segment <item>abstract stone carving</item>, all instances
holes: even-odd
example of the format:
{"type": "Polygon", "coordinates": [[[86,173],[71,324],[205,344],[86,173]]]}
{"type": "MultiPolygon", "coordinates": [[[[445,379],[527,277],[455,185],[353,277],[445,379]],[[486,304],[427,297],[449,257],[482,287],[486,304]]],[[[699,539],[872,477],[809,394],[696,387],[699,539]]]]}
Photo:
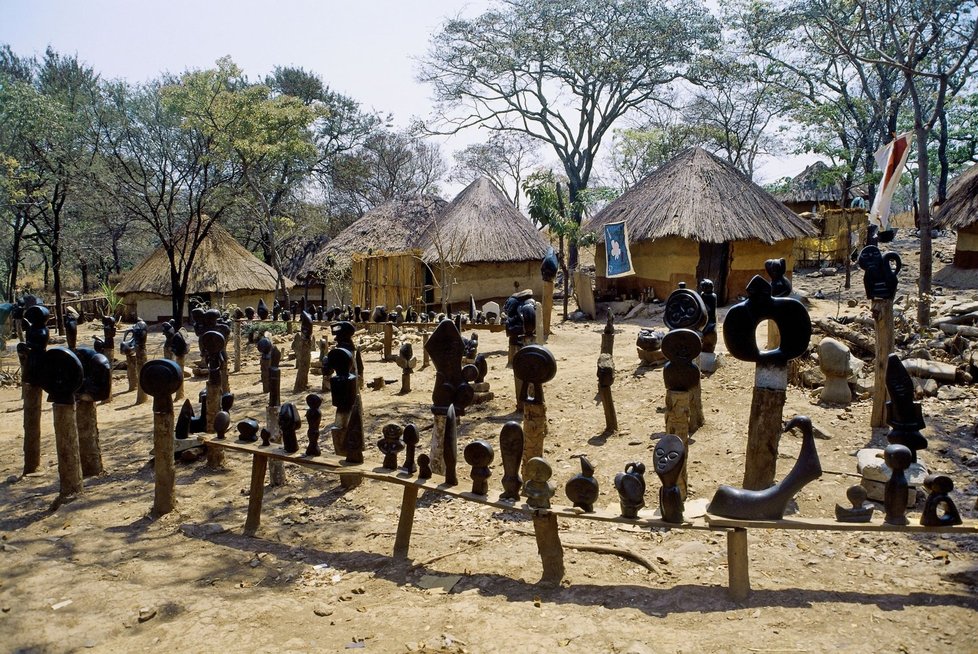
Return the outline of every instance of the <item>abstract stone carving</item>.
{"type": "Polygon", "coordinates": [[[730,308],[725,318],[723,326],[724,342],[731,355],[738,359],[769,366],[786,365],[788,361],[805,353],[811,337],[812,327],[808,311],[800,301],[789,297],[777,297],[772,294],[772,283],[756,275],[747,286],[748,298],[730,308]],[[759,351],[756,338],[756,328],[763,320],[772,320],[778,327],[780,334],[780,346],[771,350],[759,351]]]}
{"type": "Polygon", "coordinates": [[[513,356],[513,368],[515,376],[521,381],[518,397],[518,401],[534,404],[545,404],[543,385],[553,379],[557,370],[556,360],[551,352],[545,347],[541,345],[525,345],[513,356]],[[531,383],[533,388],[533,395],[529,396],[529,390],[531,383]]]}
{"type": "Polygon", "coordinates": [[[867,491],[859,483],[848,488],[846,492],[847,498],[850,503],[849,507],[837,504],[835,508],[836,519],[841,522],[851,522],[858,523],[871,521],[875,508],[873,504],[867,501],[867,491]]]}
{"type": "MultiPolygon", "coordinates": [[[[48,400],[54,404],[67,405],[75,405],[75,393],[81,386],[84,380],[84,370],[81,362],[75,353],[66,348],[54,348],[43,352],[40,362],[39,384],[44,391],[48,393],[48,400]]],[[[31,306],[28,311],[35,308],[31,306]]]]}
{"type": "Polygon", "coordinates": [[[894,299],[898,282],[897,275],[902,267],[902,261],[898,254],[894,252],[882,253],[877,244],[879,240],[877,235],[878,225],[869,225],[867,231],[867,244],[859,253],[857,263],[864,272],[864,290],[868,299],[894,299]]]}
{"type": "Polygon", "coordinates": [[[787,268],[786,261],[783,257],[779,259],[769,259],[765,261],[765,269],[771,281],[772,292],[770,293],[775,297],[787,297],[792,292],[792,286],[790,280],[786,276],[787,268]]]}
{"type": "Polygon", "coordinates": [[[257,421],[249,418],[238,422],[237,427],[238,435],[238,440],[242,442],[256,442],[258,438],[259,425],[257,421]]]}
{"type": "Polygon", "coordinates": [[[910,450],[912,455],[911,462],[917,462],[917,450],[926,448],[928,443],[926,439],[920,432],[925,426],[922,414],[922,406],[914,401],[914,385],[912,379],[896,353],[888,355],[885,382],[889,397],[885,404],[886,412],[886,422],[892,428],[886,437],[890,443],[904,445],[910,450]]]}
{"type": "MultiPolygon", "coordinates": [[[[442,453],[444,458],[445,468],[445,484],[449,486],[454,486],[458,484],[456,468],[457,460],[457,428],[458,422],[454,405],[449,405],[446,414],[446,418],[443,441],[443,448],[442,453]]],[[[447,321],[443,321],[443,325],[447,321]]]]}
{"type": "Polygon", "coordinates": [[[519,422],[509,421],[502,428],[500,434],[500,448],[504,471],[501,483],[504,490],[500,496],[501,500],[519,501],[520,491],[523,482],[520,476],[520,464],[522,459],[524,446],[524,436],[522,427],[519,422]]]}
{"type": "Polygon", "coordinates": [[[461,336],[455,323],[449,320],[442,320],[435,329],[424,346],[436,369],[435,381],[433,390],[431,412],[436,415],[446,415],[450,405],[454,405],[456,414],[462,416],[466,407],[472,402],[474,391],[469,382],[475,380],[478,371],[474,366],[468,375],[464,375],[461,363],[464,352],[464,348],[461,336]]]}
{"type": "Polygon", "coordinates": [[[430,465],[430,457],[426,454],[422,454],[418,456],[418,467],[419,465],[418,478],[421,480],[426,480],[432,478],[432,473],[430,465]]]}
{"type": "Polygon", "coordinates": [[[884,507],[885,511],[884,522],[895,525],[907,525],[909,522],[905,514],[908,506],[908,491],[909,485],[906,475],[906,470],[912,462],[913,457],[912,452],[909,448],[901,444],[892,444],[885,447],[883,456],[884,461],[891,470],[891,475],[885,486],[884,493],[884,507]]]}
{"type": "Polygon", "coordinates": [[[701,331],[702,335],[702,350],[706,353],[714,354],[717,341],[716,325],[717,321],[716,313],[718,302],[718,298],[714,289],[715,286],[713,281],[709,279],[704,279],[699,281],[699,294],[707,310],[707,319],[706,323],[701,331]]]}
{"type": "Polygon", "coordinates": [[[291,454],[297,452],[299,448],[296,431],[301,425],[301,421],[296,407],[292,402],[283,404],[280,408],[278,416],[278,425],[282,439],[284,452],[291,454]]]}
{"type": "Polygon", "coordinates": [[[541,265],[541,277],[544,282],[553,282],[556,276],[558,270],[559,264],[554,247],[549,247],[541,265]]]}
{"type": "Polygon", "coordinates": [[[962,524],[962,519],[954,503],[949,494],[953,489],[953,481],[947,475],[935,475],[931,474],[924,481],[924,486],[928,493],[920,520],[920,524],[924,526],[937,527],[953,526],[962,524]]]}
{"type": "Polygon", "coordinates": [[[639,510],[645,506],[644,499],[646,484],[644,477],[645,465],[639,462],[631,462],[626,465],[624,472],[620,472],[616,475],[614,483],[619,495],[622,518],[637,519],[639,510]]]}
{"type": "Polygon", "coordinates": [[[523,488],[523,492],[527,499],[526,504],[532,508],[548,509],[552,506],[550,502],[556,491],[553,483],[549,481],[553,473],[552,469],[548,462],[540,457],[533,457],[527,463],[525,472],[528,479],[523,488]]]}
{"type": "Polygon", "coordinates": [[[689,391],[700,385],[700,369],[694,362],[701,352],[701,338],[698,332],[688,328],[675,328],[668,332],[662,339],[662,351],[668,360],[663,369],[663,380],[667,390],[676,391],[689,391]]]}
{"type": "Polygon", "coordinates": [[[680,282],[677,289],[672,291],[666,301],[664,310],[663,319],[665,323],[671,330],[680,329],[690,329],[699,332],[704,328],[708,320],[708,309],[699,294],[687,288],[685,282],[680,282]]]}
{"type": "Polygon", "coordinates": [[[405,426],[402,438],[406,448],[405,457],[405,462],[401,469],[412,475],[417,469],[415,459],[416,447],[419,441],[419,436],[417,428],[414,424],[409,424],[405,426]]]}
{"type": "Polygon", "coordinates": [[[308,444],[305,453],[306,456],[318,456],[322,453],[319,446],[320,430],[322,416],[321,407],[323,400],[319,395],[314,393],[307,395],[306,400],[308,408],[305,415],[306,416],[308,444]]]}
{"type": "Polygon", "coordinates": [[[398,469],[397,457],[398,453],[404,449],[404,445],[401,441],[401,437],[403,430],[397,423],[388,423],[382,429],[382,437],[377,443],[378,448],[385,456],[382,465],[383,469],[394,470],[398,469]]]}
{"type": "Polygon", "coordinates": [[[718,488],[708,508],[710,513],[720,516],[738,519],[778,520],[782,518],[790,500],[805,485],[821,476],[822,470],[815,446],[814,433],[810,419],[805,416],[797,416],[785,425],[784,432],[797,428],[802,432],[802,446],[797,460],[792,469],[782,481],[764,490],[747,490],[723,485],[718,488]]]}
{"type": "Polygon", "coordinates": [[[588,514],[594,511],[594,503],[599,496],[599,486],[597,481],[594,477],[595,468],[583,454],[580,458],[581,472],[570,479],[565,486],[565,492],[574,507],[580,508],[588,514]]]}
{"type": "Polygon", "coordinates": [[[494,457],[494,451],[491,444],[484,440],[479,439],[469,443],[463,450],[464,459],[471,467],[470,476],[473,480],[472,493],[478,495],[488,495],[488,480],[491,475],[490,465],[494,457]]]}
{"type": "Polygon", "coordinates": [[[657,443],[654,450],[654,468],[661,481],[662,486],[659,491],[660,512],[663,520],[672,523],[683,523],[683,502],[682,493],[678,484],[686,459],[687,451],[682,439],[673,434],[666,434],[657,443]]]}

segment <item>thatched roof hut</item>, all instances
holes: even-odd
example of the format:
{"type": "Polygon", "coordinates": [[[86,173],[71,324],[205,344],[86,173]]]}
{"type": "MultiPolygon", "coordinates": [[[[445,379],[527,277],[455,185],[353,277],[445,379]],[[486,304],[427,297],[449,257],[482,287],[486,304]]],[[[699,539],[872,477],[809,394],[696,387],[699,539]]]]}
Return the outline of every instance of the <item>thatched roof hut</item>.
{"type": "Polygon", "coordinates": [[[793,239],[817,233],[810,223],[790,210],[731,165],[698,147],[686,150],[641,181],[585,223],[584,229],[600,232],[595,260],[598,271],[598,290],[627,296],[649,291],[662,299],[682,281],[694,288],[698,279],[711,278],[722,300],[742,294],[751,276],[764,271],[764,261],[769,258],[786,258],[791,271],[793,239]],[[603,225],[624,220],[627,228],[635,275],[613,279],[603,277],[606,261],[603,238],[603,225]]]}
{"type": "Polygon", "coordinates": [[[791,180],[787,188],[779,193],[775,193],[774,197],[797,213],[816,212],[820,206],[837,207],[841,206],[842,196],[842,188],[838,183],[826,182],[829,166],[820,160],[807,167],[791,180]]]}
{"type": "MultiPolygon", "coordinates": [[[[206,236],[198,247],[189,277],[187,296],[196,296],[212,304],[235,304],[241,307],[257,304],[258,298],[264,298],[270,306],[277,287],[277,276],[274,269],[261,261],[239,243],[226,229],[215,223],[211,225],[206,236]]],[[[160,246],[122,279],[116,288],[129,312],[149,322],[168,319],[172,313],[171,302],[172,288],[170,278],[169,260],[164,249],[160,246]]],[[[291,287],[293,283],[286,279],[286,284],[291,287]]]]}
{"type": "Polygon", "coordinates": [[[954,260],[954,266],[961,268],[978,268],[978,165],[973,165],[956,178],[948,190],[947,200],[940,206],[932,221],[936,227],[957,230],[957,236],[954,260]]]}

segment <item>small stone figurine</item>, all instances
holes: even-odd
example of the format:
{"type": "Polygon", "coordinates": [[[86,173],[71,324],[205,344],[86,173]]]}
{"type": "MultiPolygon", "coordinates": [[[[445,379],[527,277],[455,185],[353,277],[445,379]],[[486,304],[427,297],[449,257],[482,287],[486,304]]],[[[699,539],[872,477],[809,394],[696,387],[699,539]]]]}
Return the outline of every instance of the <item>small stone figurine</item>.
{"type": "Polygon", "coordinates": [[[430,466],[430,456],[424,453],[418,456],[418,467],[419,465],[418,478],[421,480],[431,479],[432,473],[430,466]]]}
{"type": "Polygon", "coordinates": [[[322,416],[321,407],[323,400],[321,396],[315,393],[307,395],[306,400],[308,408],[305,415],[307,424],[307,428],[308,444],[305,453],[306,456],[318,456],[322,453],[319,446],[320,430],[322,416]]]}
{"type": "Polygon", "coordinates": [[[504,490],[500,496],[500,500],[518,501],[520,497],[520,490],[523,484],[520,474],[520,466],[523,454],[524,444],[524,432],[519,422],[509,421],[502,427],[500,435],[500,448],[504,471],[501,482],[504,490]]]}
{"type": "Polygon", "coordinates": [[[631,462],[626,465],[624,472],[617,473],[614,483],[619,494],[622,518],[637,519],[639,510],[645,506],[644,499],[646,484],[644,477],[645,465],[639,462],[631,462]]]}
{"type": "Polygon", "coordinates": [[[256,442],[258,438],[259,425],[257,421],[249,418],[238,422],[237,426],[237,430],[239,434],[238,440],[242,442],[256,442]]]}
{"type": "Polygon", "coordinates": [[[912,451],[904,445],[896,444],[891,444],[884,449],[883,460],[892,470],[890,478],[886,483],[884,490],[884,505],[885,513],[884,522],[895,525],[907,525],[909,522],[905,514],[908,506],[908,481],[906,475],[906,470],[912,462],[912,451]]]}
{"type": "Polygon", "coordinates": [[[401,468],[409,474],[413,474],[417,469],[415,458],[416,447],[419,441],[419,435],[416,426],[412,423],[405,426],[402,438],[406,448],[405,461],[401,468]]]}
{"type": "Polygon", "coordinates": [[[281,406],[278,417],[278,424],[280,432],[282,436],[283,448],[286,453],[295,453],[299,449],[296,432],[301,425],[301,422],[298,411],[293,403],[286,403],[281,406]]]}
{"type": "Polygon", "coordinates": [[[470,473],[473,483],[471,492],[476,495],[488,495],[488,481],[491,475],[490,465],[494,457],[494,451],[491,444],[484,440],[479,439],[470,443],[463,450],[464,459],[472,468],[470,473]]]}
{"type": "Polygon", "coordinates": [[[715,292],[715,286],[713,281],[709,279],[704,279],[699,282],[699,293],[702,300],[707,309],[707,321],[702,330],[702,346],[703,352],[710,354],[714,353],[717,342],[717,335],[716,328],[717,320],[716,313],[718,302],[718,298],[715,292]]]}
{"type": "Polygon", "coordinates": [[[687,451],[681,438],[673,434],[666,434],[658,442],[654,451],[654,459],[655,471],[662,483],[659,493],[660,512],[663,520],[672,523],[683,523],[683,502],[681,489],[677,485],[686,459],[687,451]]]}
{"type": "Polygon", "coordinates": [[[952,526],[962,524],[962,520],[954,503],[949,494],[953,489],[953,482],[949,476],[932,474],[926,477],[923,484],[928,493],[920,520],[920,525],[935,527],[952,526]]]}
{"type": "Polygon", "coordinates": [[[597,481],[594,477],[595,468],[583,454],[580,458],[581,472],[570,479],[565,486],[565,493],[574,506],[581,509],[586,513],[592,513],[594,510],[593,506],[599,495],[599,486],[597,481]]]}
{"type": "Polygon", "coordinates": [[[221,440],[225,440],[225,435],[230,425],[231,420],[229,412],[223,410],[216,413],[214,419],[214,430],[216,434],[216,439],[221,440]]]}
{"type": "Polygon", "coordinates": [[[846,494],[851,506],[847,507],[837,504],[835,508],[836,519],[840,522],[851,522],[855,523],[870,522],[875,509],[872,503],[867,501],[867,491],[861,484],[856,484],[851,486],[847,489],[846,494]]]}
{"type": "MultiPolygon", "coordinates": [[[[448,406],[446,418],[443,442],[443,453],[445,468],[445,485],[452,486],[458,485],[458,481],[456,469],[457,457],[457,430],[458,422],[454,404],[448,406]]],[[[447,321],[443,321],[443,325],[447,321]]]]}
{"type": "Polygon", "coordinates": [[[555,495],[555,488],[553,483],[549,481],[553,473],[552,469],[548,462],[540,457],[533,457],[527,462],[525,472],[527,476],[527,480],[523,488],[523,492],[527,499],[527,505],[534,508],[547,509],[551,507],[550,499],[555,495]]]}
{"type": "Polygon", "coordinates": [[[677,328],[668,332],[662,339],[662,351],[668,360],[663,369],[663,380],[667,390],[676,391],[688,391],[696,388],[700,383],[700,369],[694,362],[701,352],[701,339],[699,333],[691,329],[683,328],[677,328]]]}
{"type": "Polygon", "coordinates": [[[395,423],[388,423],[382,429],[382,437],[377,443],[378,448],[385,456],[383,462],[382,467],[389,470],[395,470],[398,468],[397,457],[398,453],[404,449],[404,445],[401,441],[401,437],[403,430],[400,426],[395,423]]]}

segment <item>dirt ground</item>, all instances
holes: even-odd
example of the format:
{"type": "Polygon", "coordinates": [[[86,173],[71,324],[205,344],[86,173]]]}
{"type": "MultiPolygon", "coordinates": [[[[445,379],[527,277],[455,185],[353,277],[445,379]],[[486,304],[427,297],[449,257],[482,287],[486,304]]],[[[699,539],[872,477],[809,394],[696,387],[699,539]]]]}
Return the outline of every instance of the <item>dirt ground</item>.
{"type": "MultiPolygon", "coordinates": [[[[356,649],[378,652],[663,652],[974,651],[978,631],[978,536],[750,530],[752,595],[742,604],[727,599],[726,539],[721,531],[650,531],[584,520],[560,520],[567,575],[560,587],[545,588],[529,519],[457,499],[423,495],[419,501],[409,562],[391,559],[401,487],[370,481],[344,493],[335,476],[289,466],[287,486],[266,488],[261,528],[256,537],[244,537],[250,459],[228,452],[225,469],[209,470],[203,461],[177,465],[177,511],[157,520],[149,515],[153,499],[151,402],[133,407],[134,393],[121,393],[98,410],[106,475],[87,480],[84,495],[52,512],[58,484],[50,405],[45,403],[42,470],[22,478],[22,416],[19,389],[3,388],[0,399],[0,650],[15,652],[305,652],[356,649]],[[573,549],[578,544],[607,545],[637,553],[652,563],[654,571],[622,557],[573,549]]],[[[662,326],[661,311],[617,324],[614,392],[621,432],[603,439],[604,417],[596,396],[595,367],[603,322],[556,322],[548,344],[558,360],[558,377],[546,387],[549,421],[546,456],[553,465],[561,505],[564,483],[579,470],[578,455],[585,454],[596,465],[603,506],[618,506],[612,479],[631,460],[650,462],[653,444],[664,428],[662,372],[639,367],[634,344],[640,326],[662,326]]],[[[725,357],[719,370],[702,381],[706,423],[694,436],[689,459],[690,498],[709,499],[719,483],[741,484],[754,366],[725,357]]],[[[818,391],[791,386],[784,415],[808,414],[825,437],[816,441],[825,474],[798,493],[796,516],[830,517],[854,478],[832,473],[855,472],[855,450],[885,444],[884,431],[869,429],[870,399],[843,408],[819,405],[818,391]]],[[[933,471],[950,474],[957,484],[953,496],[965,520],[975,520],[977,387],[968,386],[964,400],[923,399],[930,448],[921,455],[933,471]]],[[[481,333],[481,351],[488,354],[494,401],[472,408],[461,422],[460,444],[482,437],[497,445],[501,425],[516,416],[504,334],[481,333]]],[[[416,373],[411,394],[398,395],[399,383],[364,392],[365,427],[371,443],[389,420],[428,427],[433,368],[416,373]]],[[[869,315],[858,270],[850,290],[841,290],[842,276],[813,277],[797,273],[794,288],[826,299],[810,301],[811,315],[869,315]]],[[[249,346],[242,371],[231,376],[235,420],[264,416],[256,352],[249,346]]],[[[895,244],[905,258],[897,310],[915,295],[916,241],[904,237],[895,244]]],[[[375,351],[364,353],[367,376],[399,380],[399,369],[375,351]]],[[[978,297],[975,280],[956,280],[970,289],[944,289],[934,302],[938,308],[978,297]]],[[[779,478],[792,466],[801,439],[786,434],[780,447],[779,478]]],[[[283,398],[305,410],[304,393],[291,393],[293,368],[283,367],[283,398]]],[[[649,469],[646,504],[655,508],[659,482],[649,469]]],[[[935,241],[940,256],[948,257],[954,241],[948,236],[935,241]]],[[[161,356],[162,336],[150,336],[150,357],[161,356]]],[[[82,325],[78,342],[89,342],[97,327],[82,325]]],[[[192,380],[186,394],[194,399],[204,380],[192,380]]],[[[490,493],[499,493],[498,454],[490,493]]],[[[117,374],[116,391],[125,390],[125,376],[117,374]]],[[[379,463],[383,456],[375,448],[366,457],[379,463]]],[[[467,485],[467,466],[460,464],[462,483],[467,485]]],[[[324,428],[332,417],[326,400],[324,428]]]]}

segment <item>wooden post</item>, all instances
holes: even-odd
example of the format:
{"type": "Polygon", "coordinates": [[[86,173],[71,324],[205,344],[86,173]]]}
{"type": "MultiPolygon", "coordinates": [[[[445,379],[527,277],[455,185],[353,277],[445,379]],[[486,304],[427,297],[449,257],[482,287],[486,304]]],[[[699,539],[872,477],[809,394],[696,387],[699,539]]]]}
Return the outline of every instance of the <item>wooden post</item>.
{"type": "Polygon", "coordinates": [[[749,564],[747,530],[743,528],[735,528],[727,531],[728,592],[732,600],[742,602],[746,600],[750,591],[749,564]]]}
{"type": "Polygon", "coordinates": [[[254,536],[260,524],[261,512],[263,499],[265,474],[268,466],[268,458],[260,453],[254,453],[249,496],[249,506],[244,531],[245,535],[254,536]]]}
{"type": "Polygon", "coordinates": [[[108,380],[108,385],[109,387],[107,399],[102,402],[103,404],[110,403],[112,399],[112,387],[115,368],[114,367],[114,344],[106,343],[102,352],[109,362],[109,370],[110,372],[108,380]]]}
{"type": "Polygon", "coordinates": [[[422,368],[426,368],[429,364],[429,353],[426,346],[429,338],[429,334],[427,330],[422,331],[422,347],[423,355],[422,368]]]}
{"type": "Polygon", "coordinates": [[[176,355],[174,358],[175,362],[179,365],[181,373],[178,387],[174,394],[174,400],[179,400],[183,399],[185,395],[184,388],[184,369],[185,355],[176,355]]]}
{"type": "Polygon", "coordinates": [[[154,477],[155,483],[153,513],[157,515],[163,515],[172,511],[176,506],[175,491],[174,427],[173,403],[164,400],[156,400],[154,404],[154,477]]]}
{"type": "MultiPolygon", "coordinates": [[[[206,389],[207,394],[206,399],[205,430],[208,433],[214,433],[214,420],[217,414],[220,410],[222,393],[221,378],[212,370],[209,374],[206,389]]],[[[207,463],[208,467],[219,468],[223,466],[224,462],[224,448],[207,446],[206,449],[207,463]]]]}
{"type": "Polygon", "coordinates": [[[53,403],[53,415],[60,487],[58,501],[59,503],[82,492],[83,488],[83,482],[77,432],[74,400],[69,404],[53,403]]]}
{"type": "Polygon", "coordinates": [[[887,360],[895,347],[895,341],[893,319],[893,299],[883,299],[873,298],[872,303],[872,315],[874,320],[876,336],[876,348],[874,362],[874,380],[873,403],[871,417],[871,428],[886,427],[885,404],[887,393],[885,378],[887,360]]]}
{"type": "Polygon", "coordinates": [[[41,424],[42,402],[42,390],[40,386],[31,384],[25,382],[22,389],[24,397],[24,475],[33,473],[39,470],[41,455],[41,424]]]}
{"type": "Polygon", "coordinates": [[[758,364],[755,370],[755,379],[748,432],[748,437],[743,488],[753,490],[761,490],[772,486],[775,479],[778,449],[782,431],[783,408],[786,400],[787,368],[782,365],[764,365],[758,364]]]}
{"type": "Polygon", "coordinates": [[[262,393],[269,393],[269,376],[270,360],[263,355],[260,357],[260,373],[262,388],[262,393]]]}
{"type": "Polygon", "coordinates": [[[527,402],[524,406],[523,424],[524,438],[524,445],[521,469],[521,475],[526,478],[525,466],[532,457],[544,457],[544,441],[548,432],[546,404],[527,402]]]}
{"type": "Polygon", "coordinates": [[[600,386],[599,391],[604,411],[606,424],[605,433],[611,434],[618,430],[618,425],[616,413],[612,395],[612,391],[610,386],[600,386]]]}
{"type": "Polygon", "coordinates": [[[690,391],[690,402],[689,429],[690,433],[694,433],[697,429],[705,424],[705,417],[703,411],[701,386],[698,382],[690,391]]]}
{"type": "Polygon", "coordinates": [[[384,324],[383,349],[383,361],[389,361],[393,359],[392,346],[393,348],[393,323],[388,322],[384,324]]]}
{"type": "MultiPolygon", "coordinates": [[[[665,405],[665,432],[679,437],[688,451],[688,438],[690,431],[690,417],[691,391],[680,391],[666,390],[665,405]]],[[[686,466],[684,462],[677,484],[684,502],[687,496],[688,482],[686,466]]]]}
{"type": "Polygon", "coordinates": [[[409,548],[412,531],[416,505],[419,491],[418,486],[412,485],[405,485],[403,491],[401,507],[398,523],[393,552],[394,558],[399,558],[403,559],[408,557],[409,548]]]}
{"type": "Polygon", "coordinates": [[[229,377],[228,362],[226,350],[225,350],[220,363],[220,374],[221,390],[222,394],[230,392],[229,377]]]}
{"type": "Polygon", "coordinates": [[[135,404],[140,405],[146,402],[148,397],[146,393],[138,382],[142,367],[146,362],[146,350],[145,345],[135,347],[135,369],[133,378],[133,382],[136,387],[136,395],[135,404]]]}
{"type": "Polygon", "coordinates": [[[543,571],[541,582],[550,585],[557,585],[564,576],[564,568],[562,547],[559,536],[556,516],[549,512],[542,515],[534,513],[533,520],[534,530],[538,549],[541,559],[543,571]]]}
{"type": "Polygon", "coordinates": [[[553,295],[554,285],[553,281],[543,281],[543,300],[542,304],[543,312],[543,342],[546,343],[551,333],[551,324],[553,305],[553,295]]]}
{"type": "Polygon", "coordinates": [[[234,363],[233,372],[238,373],[241,368],[241,354],[242,346],[241,342],[242,336],[242,319],[235,319],[234,324],[233,341],[234,339],[234,363]]]}
{"type": "Polygon", "coordinates": [[[129,350],[126,354],[126,358],[127,366],[126,370],[127,374],[128,387],[126,392],[130,392],[136,389],[138,385],[138,374],[136,366],[136,359],[134,350],[129,350]]]}
{"type": "Polygon", "coordinates": [[[312,343],[312,339],[304,337],[300,331],[295,337],[293,343],[296,359],[296,375],[293,388],[293,392],[303,392],[309,388],[308,376],[310,366],[312,343]]]}
{"type": "Polygon", "coordinates": [[[100,448],[96,406],[95,402],[84,400],[78,400],[76,404],[76,421],[79,445],[80,461],[83,477],[100,476],[104,471],[100,448]]]}

